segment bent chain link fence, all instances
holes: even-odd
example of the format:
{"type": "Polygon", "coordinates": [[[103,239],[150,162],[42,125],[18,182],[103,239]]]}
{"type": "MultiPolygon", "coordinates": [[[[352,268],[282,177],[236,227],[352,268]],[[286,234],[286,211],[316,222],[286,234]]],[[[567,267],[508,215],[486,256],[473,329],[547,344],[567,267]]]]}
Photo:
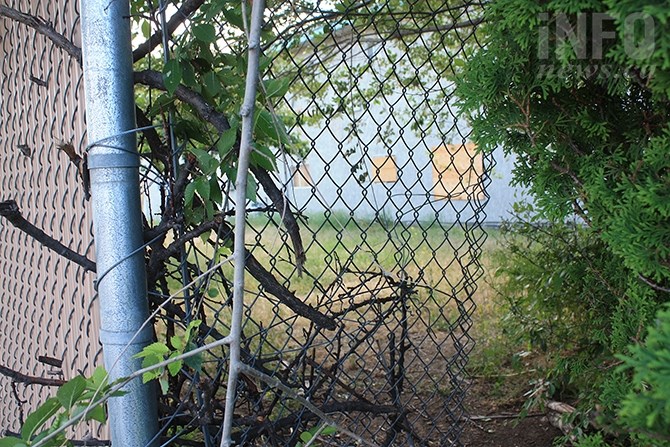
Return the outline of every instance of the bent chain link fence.
{"type": "MultiPolygon", "coordinates": [[[[469,334],[478,280],[483,272],[478,259],[486,235],[482,227],[492,158],[478,152],[468,139],[469,129],[455,106],[454,78],[478,44],[474,32],[480,20],[482,4],[470,2],[298,2],[271,3],[266,13],[262,85],[269,100],[255,119],[268,121],[281,143],[268,154],[259,147],[257,164],[269,159],[270,176],[257,168],[248,195],[247,276],[242,344],[242,361],[260,374],[242,372],[238,386],[232,439],[240,445],[297,445],[319,426],[319,415],[302,404],[303,399],[370,443],[387,446],[458,446],[467,385],[465,367],[474,342],[469,334]]],[[[60,160],[54,146],[59,140],[84,141],[80,68],[41,37],[5,19],[3,27],[2,130],[3,201],[13,194],[28,219],[81,253],[90,251],[91,231],[73,167],[60,160]],[[32,156],[20,152],[24,145],[32,149],[32,156]]],[[[47,372],[33,358],[43,353],[62,359],[66,379],[100,361],[89,276],[2,223],[2,365],[43,377],[47,372]]],[[[171,226],[170,240],[186,240],[174,260],[150,275],[149,294],[154,308],[188,284],[160,313],[154,324],[159,341],[178,333],[193,320],[201,320],[196,345],[224,337],[229,331],[232,267],[211,268],[227,255],[234,223],[231,175],[220,171],[214,185],[190,193],[197,198],[221,190],[220,206],[208,230],[198,238],[185,238],[193,228],[185,220],[171,226]]],[[[178,376],[166,378],[160,404],[161,444],[219,445],[229,351],[219,347],[203,357],[201,369],[185,365],[178,376]]],[[[144,206],[148,227],[162,221],[180,172],[166,165],[143,165],[144,206]]],[[[76,2],[15,2],[49,21],[71,40],[79,42],[76,2]]],[[[38,398],[6,377],[2,379],[2,427],[16,431],[20,422],[16,410],[20,402],[38,398]]],[[[211,14],[223,52],[243,62],[246,52],[234,30],[211,14]]],[[[187,167],[202,144],[186,129],[176,129],[174,159],[187,167]]],[[[144,110],[161,109],[164,130],[180,120],[156,91],[147,90],[137,104],[144,110]]],[[[354,441],[325,429],[318,438],[322,445],[350,445],[354,441]]],[[[230,24],[242,18],[216,1],[230,24]]],[[[146,8],[160,25],[160,12],[148,1],[146,8]]],[[[169,140],[169,130],[159,134],[169,140]]]]}

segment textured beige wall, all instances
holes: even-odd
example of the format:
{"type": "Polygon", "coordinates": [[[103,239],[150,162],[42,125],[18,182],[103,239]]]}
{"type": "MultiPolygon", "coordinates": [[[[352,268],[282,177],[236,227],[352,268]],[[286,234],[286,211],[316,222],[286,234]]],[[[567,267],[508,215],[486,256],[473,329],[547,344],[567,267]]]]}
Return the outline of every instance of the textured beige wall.
{"type": "MultiPolygon", "coordinates": [[[[82,71],[75,60],[28,27],[0,18],[1,57],[0,140],[0,200],[15,199],[25,218],[75,251],[93,257],[90,215],[90,203],[86,202],[77,179],[76,170],[56,147],[59,142],[70,140],[79,151],[83,150],[85,135],[82,71]],[[20,145],[32,152],[31,156],[23,155],[20,145]]],[[[80,372],[89,373],[100,363],[96,305],[92,283],[94,275],[48,250],[4,221],[0,221],[0,364],[26,374],[54,378],[55,368],[38,362],[37,357],[44,355],[63,360],[63,378],[68,379],[80,372]]],[[[59,32],[80,46],[80,21],[77,0],[5,0],[3,4],[47,20],[59,32]]],[[[18,431],[20,409],[8,378],[0,376],[0,428],[18,431]]],[[[26,414],[51,391],[20,384],[16,388],[26,414]]]]}

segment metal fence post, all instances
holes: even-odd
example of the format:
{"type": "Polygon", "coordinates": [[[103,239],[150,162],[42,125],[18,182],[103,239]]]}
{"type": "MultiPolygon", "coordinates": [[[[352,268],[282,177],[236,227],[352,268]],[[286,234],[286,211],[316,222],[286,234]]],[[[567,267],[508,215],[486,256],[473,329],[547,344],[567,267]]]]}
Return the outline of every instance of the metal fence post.
{"type": "MultiPolygon", "coordinates": [[[[81,2],[83,60],[86,104],[87,133],[89,145],[88,162],[89,166],[97,265],[101,326],[100,338],[103,348],[105,365],[112,380],[128,375],[140,368],[140,361],[132,357],[152,341],[150,326],[137,333],[148,314],[146,276],[142,246],[143,242],[138,170],[139,160],[136,147],[133,82],[129,5],[128,1],[87,0],[81,2]]],[[[125,396],[111,398],[108,403],[112,445],[127,447],[152,445],[152,441],[158,431],[156,394],[152,385],[142,385],[140,378],[128,384],[125,396]]]]}

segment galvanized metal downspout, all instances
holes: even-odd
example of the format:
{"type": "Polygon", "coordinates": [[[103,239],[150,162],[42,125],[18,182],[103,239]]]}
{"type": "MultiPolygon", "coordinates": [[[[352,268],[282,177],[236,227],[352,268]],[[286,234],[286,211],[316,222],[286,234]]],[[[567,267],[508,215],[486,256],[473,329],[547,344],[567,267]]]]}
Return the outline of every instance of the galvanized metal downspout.
{"type": "MultiPolygon", "coordinates": [[[[143,251],[139,249],[143,243],[139,183],[139,160],[136,147],[133,83],[129,4],[126,0],[81,0],[83,62],[86,102],[87,135],[89,143],[88,162],[89,167],[98,278],[98,289],[101,326],[100,339],[103,346],[104,360],[111,379],[127,376],[140,368],[140,361],[132,357],[153,340],[150,326],[137,333],[149,313],[147,299],[146,278],[143,251]]],[[[152,385],[144,385],[138,377],[125,388],[128,394],[110,399],[108,405],[112,445],[120,447],[141,447],[150,445],[158,430],[156,393],[152,385]]]]}

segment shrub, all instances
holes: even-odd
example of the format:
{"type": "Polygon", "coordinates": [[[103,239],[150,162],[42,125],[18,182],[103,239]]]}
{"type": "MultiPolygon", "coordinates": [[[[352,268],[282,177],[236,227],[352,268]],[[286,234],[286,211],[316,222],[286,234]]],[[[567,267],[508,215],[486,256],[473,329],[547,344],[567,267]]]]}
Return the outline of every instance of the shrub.
{"type": "Polygon", "coordinates": [[[519,329],[528,331],[530,340],[554,353],[553,379],[560,385],[558,389],[574,391],[582,409],[597,408],[603,426],[618,433],[621,441],[645,446],[663,441],[662,420],[640,380],[650,380],[648,361],[665,356],[660,344],[646,344],[647,357],[637,350],[661,303],[668,301],[670,285],[670,73],[670,24],[667,7],[654,0],[619,1],[609,0],[499,0],[486,5],[486,25],[481,37],[486,47],[469,61],[457,83],[461,107],[468,113],[479,149],[489,151],[499,146],[515,157],[515,181],[533,193],[538,219],[555,223],[516,229],[523,238],[511,244],[503,266],[511,308],[519,329]],[[633,372],[618,370],[616,354],[628,355],[633,372]],[[563,224],[577,215],[584,227],[563,224]],[[620,409],[623,423],[634,425],[621,427],[614,414],[620,409]],[[572,31],[574,39],[567,38],[557,30],[572,31]],[[634,412],[630,402],[640,400],[634,412]],[[638,25],[628,20],[636,16],[638,25]]]}

